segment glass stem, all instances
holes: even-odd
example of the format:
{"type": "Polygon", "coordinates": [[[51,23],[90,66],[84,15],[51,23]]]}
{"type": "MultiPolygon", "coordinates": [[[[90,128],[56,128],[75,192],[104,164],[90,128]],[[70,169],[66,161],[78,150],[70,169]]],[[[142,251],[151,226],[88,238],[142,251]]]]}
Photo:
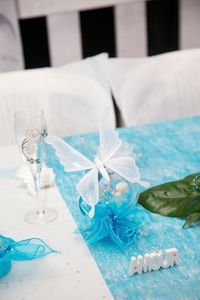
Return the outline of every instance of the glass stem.
{"type": "Polygon", "coordinates": [[[37,175],[33,175],[33,177],[35,188],[36,198],[38,205],[38,213],[42,215],[43,213],[44,215],[44,204],[43,200],[41,196],[40,183],[40,174],[35,174],[37,175]]]}

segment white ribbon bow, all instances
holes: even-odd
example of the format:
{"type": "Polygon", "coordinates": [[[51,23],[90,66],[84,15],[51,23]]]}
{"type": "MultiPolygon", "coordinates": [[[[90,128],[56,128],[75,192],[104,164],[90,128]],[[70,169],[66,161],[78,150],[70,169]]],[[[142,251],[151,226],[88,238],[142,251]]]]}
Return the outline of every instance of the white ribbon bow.
{"type": "Polygon", "coordinates": [[[100,139],[99,154],[94,160],[94,162],[91,161],[60,138],[53,136],[48,136],[46,139],[46,143],[50,144],[54,148],[57,155],[66,172],[89,170],[81,179],[76,188],[82,198],[91,208],[91,209],[88,215],[92,218],[94,216],[95,206],[99,201],[99,195],[98,172],[102,175],[107,182],[111,181],[108,170],[112,171],[128,181],[132,183],[138,183],[146,187],[149,187],[149,183],[141,181],[139,170],[135,163],[135,159],[131,156],[119,151],[122,145],[122,140],[118,137],[118,133],[114,129],[112,121],[110,117],[110,109],[106,109],[100,121],[99,132],[100,139]]]}

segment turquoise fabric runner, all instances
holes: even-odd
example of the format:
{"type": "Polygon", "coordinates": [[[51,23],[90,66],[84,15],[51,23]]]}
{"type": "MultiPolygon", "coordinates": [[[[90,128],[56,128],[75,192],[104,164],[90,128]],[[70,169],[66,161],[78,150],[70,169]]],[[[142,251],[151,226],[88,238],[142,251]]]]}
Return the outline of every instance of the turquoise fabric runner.
{"type": "MultiPolygon", "coordinates": [[[[106,240],[88,246],[103,276],[115,299],[120,300],[125,299],[129,300],[134,299],[164,299],[168,300],[192,299],[190,300],[200,299],[200,225],[186,230],[182,230],[183,220],[172,218],[162,217],[151,213],[151,219],[147,214],[144,220],[144,230],[138,241],[126,249],[120,249],[115,245],[106,240]],[[163,249],[175,247],[180,251],[181,266],[142,274],[129,277],[128,273],[131,256],[141,255],[156,248],[163,249]]],[[[142,179],[150,182],[152,186],[173,180],[179,179],[192,173],[200,172],[200,116],[189,119],[151,125],[119,129],[119,133],[121,138],[134,145],[134,152],[136,155],[136,161],[141,171],[142,179]]],[[[78,195],[76,192],[75,187],[81,177],[81,173],[65,173],[57,158],[56,158],[53,150],[49,149],[47,157],[47,162],[48,166],[53,168],[56,174],[56,182],[59,190],[65,202],[77,224],[78,228],[82,228],[86,223],[86,219],[81,215],[78,205],[78,195]]],[[[81,136],[66,137],[66,141],[91,159],[93,159],[97,150],[98,140],[98,133],[81,136]]]]}

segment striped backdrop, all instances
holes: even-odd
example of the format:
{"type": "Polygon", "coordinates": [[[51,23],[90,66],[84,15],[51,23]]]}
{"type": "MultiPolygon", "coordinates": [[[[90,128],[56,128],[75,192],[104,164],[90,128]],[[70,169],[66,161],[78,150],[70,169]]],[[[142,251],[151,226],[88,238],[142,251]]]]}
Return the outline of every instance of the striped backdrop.
{"type": "Polygon", "coordinates": [[[109,0],[9,0],[0,0],[0,36],[1,50],[5,52],[7,56],[0,51],[0,71],[2,71],[1,65],[7,63],[9,59],[9,54],[13,63],[10,69],[34,68],[59,65],[102,52],[108,52],[111,57],[119,56],[120,57],[153,55],[173,50],[191,48],[200,46],[200,0],[109,0]],[[2,37],[1,43],[1,31],[5,30],[5,18],[10,25],[12,30],[15,43],[8,47],[2,37]],[[12,47],[14,54],[7,51],[11,49],[12,47]]]}

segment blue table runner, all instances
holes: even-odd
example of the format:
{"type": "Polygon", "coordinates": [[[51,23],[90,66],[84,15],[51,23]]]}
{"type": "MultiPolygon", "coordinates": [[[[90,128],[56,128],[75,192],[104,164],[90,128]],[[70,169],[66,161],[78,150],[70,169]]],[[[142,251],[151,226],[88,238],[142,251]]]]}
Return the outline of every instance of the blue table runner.
{"type": "MultiPolygon", "coordinates": [[[[149,216],[145,214],[144,221],[144,229],[143,234],[138,241],[126,249],[122,250],[115,245],[106,240],[88,246],[114,298],[118,300],[145,299],[164,299],[168,300],[192,299],[190,300],[200,299],[200,227],[196,226],[183,231],[182,226],[184,221],[176,218],[168,218],[153,214],[149,216]],[[136,275],[129,277],[128,273],[131,256],[141,255],[155,248],[163,249],[175,247],[180,251],[181,266],[163,270],[136,275]]],[[[123,128],[118,130],[121,138],[126,141],[134,145],[134,152],[136,156],[136,161],[141,171],[142,179],[150,182],[152,186],[182,178],[192,173],[196,173],[200,171],[200,117],[193,118],[151,125],[140,126],[132,128],[123,128]]],[[[53,150],[49,148],[47,158],[47,162],[48,166],[53,168],[56,174],[56,184],[65,202],[77,224],[78,228],[83,228],[87,221],[81,214],[78,207],[78,196],[75,187],[81,177],[81,173],[66,173],[56,157],[53,150]]],[[[92,160],[94,158],[99,142],[97,133],[64,138],[67,142],[92,160]]]]}

